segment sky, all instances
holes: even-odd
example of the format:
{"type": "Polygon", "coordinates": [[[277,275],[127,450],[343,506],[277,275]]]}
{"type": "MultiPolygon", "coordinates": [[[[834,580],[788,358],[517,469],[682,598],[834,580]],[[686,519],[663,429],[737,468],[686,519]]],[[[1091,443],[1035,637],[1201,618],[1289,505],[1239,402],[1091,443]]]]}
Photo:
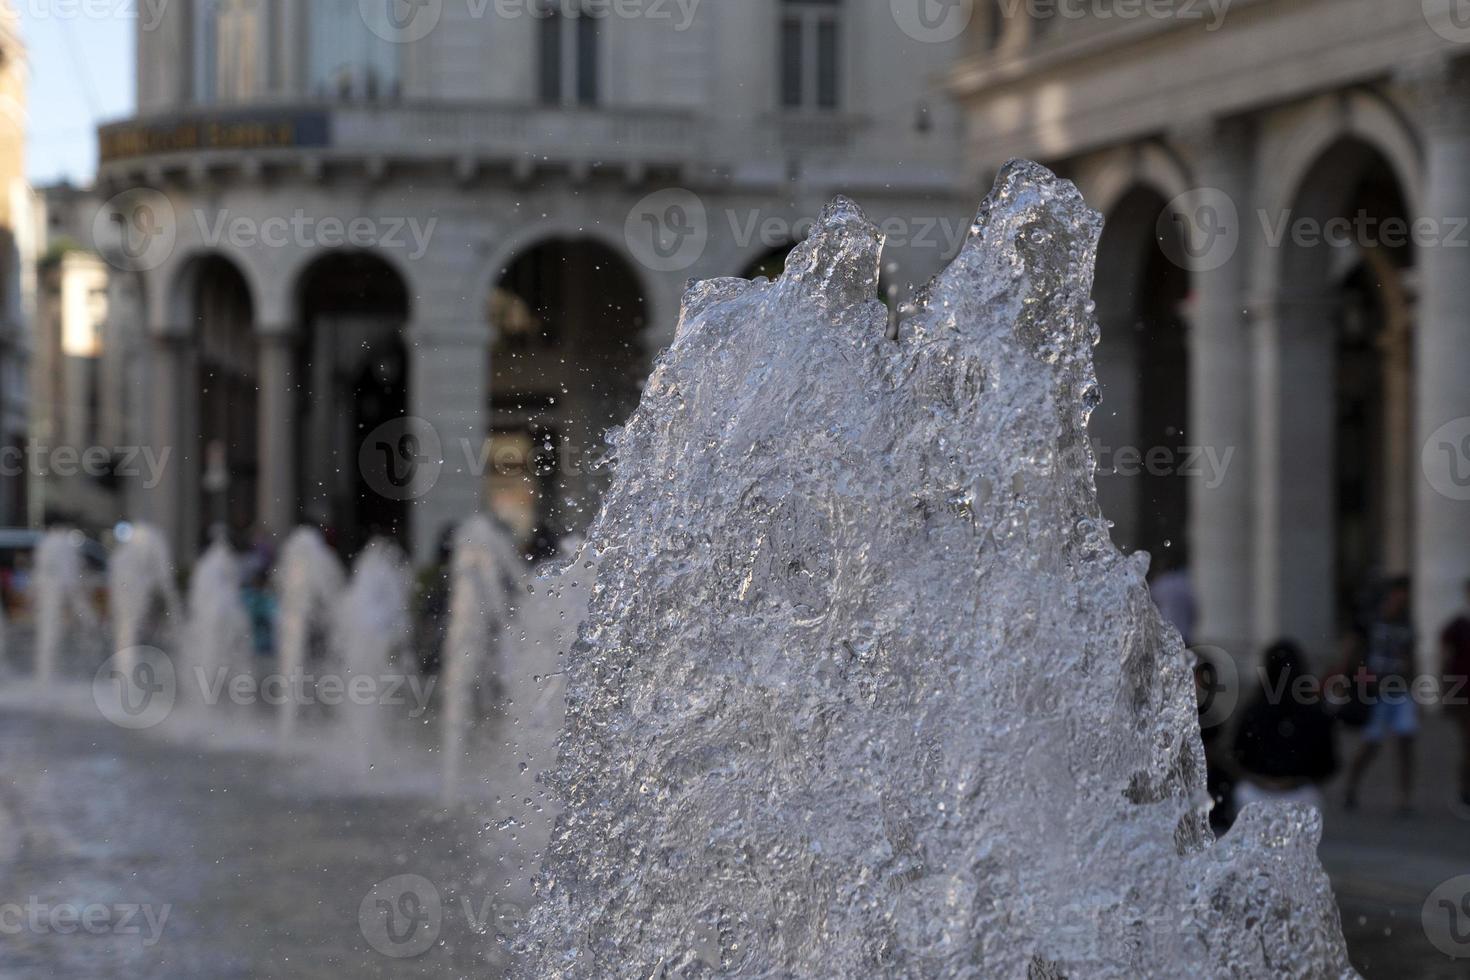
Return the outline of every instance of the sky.
{"type": "Polygon", "coordinates": [[[96,164],[96,123],[130,115],[134,104],[133,46],[137,0],[11,0],[18,13],[30,67],[26,173],[33,184],[49,184],[65,176],[74,183],[89,183],[96,164]]]}

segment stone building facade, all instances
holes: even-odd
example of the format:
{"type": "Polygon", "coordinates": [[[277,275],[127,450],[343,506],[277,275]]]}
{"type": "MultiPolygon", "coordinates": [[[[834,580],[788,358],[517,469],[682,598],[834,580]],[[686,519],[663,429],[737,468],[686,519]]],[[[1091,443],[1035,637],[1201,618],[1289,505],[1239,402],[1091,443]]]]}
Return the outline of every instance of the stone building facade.
{"type": "Polygon", "coordinates": [[[1412,574],[1424,669],[1434,669],[1437,629],[1460,604],[1470,569],[1470,128],[1470,30],[1448,1],[1386,3],[1381,0],[1236,0],[1230,4],[980,4],[949,82],[967,117],[967,164],[977,185],[1009,156],[1035,157],[1073,179],[1106,220],[1096,296],[1103,337],[1097,358],[1103,401],[1093,420],[1104,471],[1102,493],[1120,543],[1162,553],[1185,548],[1203,615],[1195,636],[1244,657],[1272,638],[1292,635],[1329,663],[1341,631],[1360,615],[1365,586],[1395,574],[1412,574]]]}
{"type": "Polygon", "coordinates": [[[354,0],[179,0],[138,31],[138,116],[102,127],[97,244],[132,290],[147,336],[152,442],[175,450],[165,482],[137,498],[140,511],[168,528],[187,557],[213,524],[280,533],[301,520],[324,526],[348,550],[371,532],[398,534],[424,560],[447,525],[489,503],[523,535],[576,529],[592,512],[604,432],[629,410],[655,353],[671,339],[686,280],[779,270],[782,255],[837,192],[853,196],[892,232],[884,282],[894,297],[934,272],[957,246],[973,202],[959,195],[959,116],[943,95],[944,71],[959,48],[914,37],[886,5],[810,0],[431,3],[377,7],[354,0]]]}
{"type": "Polygon", "coordinates": [[[35,261],[38,230],[32,193],[25,176],[24,158],[26,99],[29,70],[14,10],[9,2],[0,3],[0,524],[23,525],[27,518],[27,468],[24,462],[27,439],[28,368],[30,353],[30,321],[34,309],[35,261]]]}
{"type": "Polygon", "coordinates": [[[36,189],[40,224],[30,375],[29,422],[31,461],[28,474],[29,522],[33,527],[65,523],[104,540],[117,524],[136,516],[135,497],[153,483],[160,462],[143,454],[150,399],[145,376],[147,348],[131,278],[121,275],[93,249],[94,223],[101,203],[93,188],[64,181],[36,189]]]}

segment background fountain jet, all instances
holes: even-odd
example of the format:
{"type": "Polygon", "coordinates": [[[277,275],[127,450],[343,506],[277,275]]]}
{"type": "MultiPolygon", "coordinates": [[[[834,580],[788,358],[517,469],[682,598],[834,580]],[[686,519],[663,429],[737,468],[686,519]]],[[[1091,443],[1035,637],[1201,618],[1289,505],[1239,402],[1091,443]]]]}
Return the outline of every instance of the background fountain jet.
{"type": "Polygon", "coordinates": [[[1307,808],[1248,809],[1226,841],[1211,839],[1189,656],[1147,598],[1144,558],[1118,552],[1097,503],[1085,424],[1097,398],[1090,351],[1098,338],[1089,296],[1100,222],[1071,185],[1032,163],[1012,163],[1000,175],[963,250],[889,340],[886,311],[876,300],[881,236],[850,201],[834,203],[776,281],[712,280],[690,287],[677,336],[619,439],[615,481],[588,541],[599,562],[589,617],[569,665],[567,727],[554,783],[565,802],[523,948],[526,977],[1350,976],[1335,904],[1314,852],[1321,821],[1307,808]]]}

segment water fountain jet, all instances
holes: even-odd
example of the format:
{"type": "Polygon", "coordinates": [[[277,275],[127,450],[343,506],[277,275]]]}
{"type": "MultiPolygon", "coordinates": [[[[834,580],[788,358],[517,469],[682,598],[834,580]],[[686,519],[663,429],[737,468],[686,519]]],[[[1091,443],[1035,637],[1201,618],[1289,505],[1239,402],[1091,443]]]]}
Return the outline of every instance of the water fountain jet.
{"type": "Polygon", "coordinates": [[[146,631],[180,623],[182,605],[175,582],[174,571],[167,542],[161,530],[145,524],[135,524],[110,558],[108,566],[108,595],[114,654],[117,659],[117,669],[126,676],[132,676],[137,660],[137,647],[143,642],[146,631]]]}
{"type": "Polygon", "coordinates": [[[301,706],[298,693],[306,682],[307,665],[312,651],[327,646],[332,611],[344,587],[345,576],[340,562],[316,529],[301,526],[290,534],[282,547],[274,575],[279,604],[276,643],[276,667],[287,688],[277,716],[277,734],[284,744],[295,738],[301,706]]]}
{"type": "Polygon", "coordinates": [[[444,794],[452,799],[460,780],[466,752],[466,738],[475,716],[475,694],[484,685],[494,685],[496,678],[488,669],[525,595],[526,562],[508,536],[488,516],[478,514],[464,521],[456,531],[451,571],[451,589],[448,627],[440,659],[441,687],[441,742],[444,794]]]}
{"type": "Polygon", "coordinates": [[[184,642],[180,651],[182,688],[196,711],[218,711],[221,705],[206,703],[212,692],[227,692],[235,678],[252,674],[253,641],[250,621],[242,600],[242,566],[229,543],[222,538],[210,545],[195,566],[189,582],[184,642]]]}
{"type": "Polygon", "coordinates": [[[81,533],[71,529],[57,528],[46,531],[37,546],[34,576],[36,639],[34,678],[43,687],[51,684],[59,664],[62,646],[69,636],[76,638],[76,628],[68,630],[69,624],[93,634],[100,629],[100,621],[88,595],[88,581],[81,549],[81,533]]]}
{"type": "Polygon", "coordinates": [[[1097,503],[1087,419],[1098,398],[1091,353],[1098,336],[1089,293],[1101,221],[1071,185],[1036,165],[1017,161],[1003,169],[959,256],[926,290],[893,337],[876,296],[882,237],[851,201],[833,204],[775,281],[711,280],[690,287],[672,347],[661,357],[617,443],[615,477],[588,540],[599,564],[587,620],[569,663],[566,730],[552,783],[566,806],[553,835],[518,967],[526,977],[819,976],[1350,976],[1336,907],[1315,853],[1321,817],[1306,807],[1249,807],[1224,841],[1211,838],[1189,654],[1147,597],[1145,556],[1118,553],[1097,503]]]}
{"type": "Polygon", "coordinates": [[[354,563],[350,583],[338,601],[332,617],[332,651],[335,665],[341,669],[344,688],[348,693],[338,711],[340,728],[349,743],[359,776],[375,765],[381,758],[387,744],[387,706],[373,702],[359,702],[354,692],[360,689],[381,690],[380,682],[389,672],[401,676],[407,671],[407,655],[411,636],[409,571],[401,552],[390,541],[374,540],[361,552],[354,563]]]}

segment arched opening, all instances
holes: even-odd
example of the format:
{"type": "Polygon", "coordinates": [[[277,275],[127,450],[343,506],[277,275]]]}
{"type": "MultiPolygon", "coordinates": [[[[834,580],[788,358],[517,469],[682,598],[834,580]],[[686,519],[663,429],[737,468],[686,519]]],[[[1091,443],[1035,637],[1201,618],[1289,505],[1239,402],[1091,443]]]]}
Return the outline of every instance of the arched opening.
{"type": "Polygon", "coordinates": [[[383,425],[408,414],[408,362],[402,330],[409,317],[409,300],[404,280],[386,261],[369,253],[343,252],[320,258],[303,273],[298,292],[302,333],[298,376],[305,396],[301,404],[300,500],[304,519],[321,527],[329,540],[345,555],[352,555],[375,536],[389,537],[409,546],[408,495],[382,492],[395,484],[383,474],[363,471],[369,465],[391,466],[390,460],[359,453],[363,439],[383,425]]]}
{"type": "Polygon", "coordinates": [[[221,256],[208,256],[197,260],[189,287],[195,355],[199,499],[202,504],[200,545],[214,532],[225,532],[238,541],[247,541],[256,524],[260,469],[257,412],[259,390],[258,357],[254,310],[250,290],[239,268],[221,256]]]}
{"type": "Polygon", "coordinates": [[[1286,231],[1278,336],[1279,402],[1293,409],[1281,412],[1273,445],[1279,494],[1281,627],[1326,650],[1343,630],[1361,628],[1374,613],[1380,588],[1387,578],[1412,569],[1412,492],[1418,457],[1413,447],[1412,228],[1401,186],[1388,160],[1367,142],[1345,137],[1324,151],[1302,180],[1286,231]]]}
{"type": "Polygon", "coordinates": [[[491,461],[485,491],[488,505],[528,547],[545,552],[564,534],[581,530],[595,513],[607,473],[595,466],[605,449],[605,431],[622,423],[635,405],[648,367],[641,336],[646,321],[645,295],[634,269],[607,245],[584,239],[551,239],[522,252],[506,266],[490,296],[487,318],[494,330],[490,370],[491,461]]]}
{"type": "Polygon", "coordinates": [[[1113,540],[1126,551],[1147,550],[1158,568],[1183,563],[1191,467],[1186,425],[1188,406],[1187,330],[1181,309],[1189,294],[1189,273],[1169,259],[1159,239],[1160,228],[1179,228],[1176,223],[1159,220],[1168,205],[1161,194],[1141,186],[1126,193],[1109,214],[1100,243],[1095,293],[1102,338],[1095,359],[1102,401],[1090,425],[1099,461],[1098,487],[1104,515],[1113,522],[1113,540]]]}

